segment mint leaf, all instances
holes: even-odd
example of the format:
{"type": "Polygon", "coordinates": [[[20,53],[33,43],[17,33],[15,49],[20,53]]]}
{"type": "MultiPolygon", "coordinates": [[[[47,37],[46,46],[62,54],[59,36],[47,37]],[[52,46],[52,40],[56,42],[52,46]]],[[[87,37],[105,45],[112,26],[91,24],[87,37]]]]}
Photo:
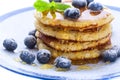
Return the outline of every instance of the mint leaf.
{"type": "Polygon", "coordinates": [[[55,8],[56,4],[53,0],[50,4],[50,10],[55,11],[55,8]]]}
{"type": "Polygon", "coordinates": [[[34,4],[34,8],[38,11],[42,12],[47,11],[52,11],[50,10],[55,11],[63,11],[71,6],[69,5],[61,3],[58,3],[54,2],[54,0],[50,3],[47,2],[43,0],[37,0],[34,4]]]}
{"type": "Polygon", "coordinates": [[[50,4],[48,2],[41,0],[37,0],[34,4],[34,8],[38,11],[42,12],[50,10],[50,4]]]}
{"type": "Polygon", "coordinates": [[[56,11],[61,13],[66,9],[70,7],[71,6],[66,4],[54,2],[54,0],[53,1],[49,3],[43,0],[36,0],[36,2],[34,4],[34,8],[38,11],[42,12],[43,16],[45,16],[49,13],[47,12],[50,12],[54,19],[56,16],[55,11],[56,13],[56,11]]]}
{"type": "Polygon", "coordinates": [[[60,3],[56,3],[55,8],[57,9],[55,10],[62,11],[63,11],[68,8],[72,6],[66,4],[60,3]]]}

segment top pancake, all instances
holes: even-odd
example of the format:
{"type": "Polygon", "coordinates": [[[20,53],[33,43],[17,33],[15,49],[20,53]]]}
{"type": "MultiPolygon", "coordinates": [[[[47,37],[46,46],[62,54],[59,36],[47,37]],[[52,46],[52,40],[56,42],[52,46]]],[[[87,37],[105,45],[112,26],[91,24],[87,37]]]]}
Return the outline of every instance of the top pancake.
{"type": "Polygon", "coordinates": [[[87,9],[82,12],[80,17],[76,20],[71,20],[65,19],[63,15],[60,13],[56,12],[55,15],[56,13],[56,18],[54,19],[49,12],[46,16],[43,17],[42,13],[41,12],[37,12],[36,10],[35,16],[36,20],[40,21],[42,24],[47,25],[54,27],[58,27],[69,28],[76,30],[78,30],[83,31],[87,29],[98,28],[106,24],[111,22],[114,18],[110,12],[107,8],[105,8],[98,14],[91,14],[90,10],[87,9]]]}

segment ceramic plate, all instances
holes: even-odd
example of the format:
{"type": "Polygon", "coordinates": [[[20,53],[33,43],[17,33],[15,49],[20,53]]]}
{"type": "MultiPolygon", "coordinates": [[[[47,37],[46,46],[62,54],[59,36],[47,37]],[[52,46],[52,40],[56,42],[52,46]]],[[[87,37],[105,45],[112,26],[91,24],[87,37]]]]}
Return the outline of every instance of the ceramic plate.
{"type": "MultiPolygon", "coordinates": [[[[34,11],[33,7],[29,7],[21,9],[20,9],[6,14],[2,16],[0,16],[0,53],[0,66],[4,68],[13,72],[27,76],[34,78],[47,79],[55,79],[59,80],[70,79],[107,79],[111,78],[120,77],[120,58],[118,58],[116,62],[108,64],[104,63],[101,60],[99,63],[95,64],[87,64],[86,66],[92,67],[90,68],[92,69],[78,70],[79,65],[77,66],[73,65],[69,71],[56,71],[54,67],[51,69],[42,69],[39,67],[43,66],[36,61],[38,60],[35,60],[34,65],[23,64],[22,62],[17,61],[17,60],[19,57],[19,51],[24,50],[26,50],[26,48],[23,41],[24,39],[28,34],[28,32],[34,29],[35,29],[34,24],[34,15],[35,9],[34,11]],[[18,43],[18,47],[15,51],[14,53],[6,51],[2,45],[4,39],[6,39],[7,38],[14,38],[17,42],[18,43]]],[[[116,45],[120,45],[120,27],[119,23],[120,17],[120,8],[108,6],[111,10],[113,14],[115,17],[114,21],[112,23],[112,33],[113,31],[112,38],[112,44],[116,45]]],[[[29,50],[34,53],[37,51],[33,50],[29,50]]]]}

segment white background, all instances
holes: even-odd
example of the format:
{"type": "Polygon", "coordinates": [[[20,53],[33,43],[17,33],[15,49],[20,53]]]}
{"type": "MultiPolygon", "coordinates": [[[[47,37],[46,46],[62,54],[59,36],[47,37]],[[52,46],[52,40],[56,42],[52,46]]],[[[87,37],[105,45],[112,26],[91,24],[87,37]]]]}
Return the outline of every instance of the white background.
{"type": "MultiPolygon", "coordinates": [[[[0,16],[11,11],[26,7],[33,6],[33,4],[35,0],[0,0],[0,16]]],[[[17,74],[9,71],[0,67],[0,80],[39,80],[37,79],[31,78],[17,74]]],[[[115,6],[120,7],[120,1],[118,0],[95,0],[98,1],[104,4],[111,5],[115,6]]],[[[113,80],[120,80],[120,78],[116,78],[113,80]]]]}

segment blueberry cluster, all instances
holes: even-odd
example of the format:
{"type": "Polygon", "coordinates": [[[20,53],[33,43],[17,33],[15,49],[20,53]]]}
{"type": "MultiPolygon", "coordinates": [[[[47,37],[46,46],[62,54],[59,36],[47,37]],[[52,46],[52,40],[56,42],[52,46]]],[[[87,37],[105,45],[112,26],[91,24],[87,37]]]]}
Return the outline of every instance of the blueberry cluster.
{"type": "MultiPolygon", "coordinates": [[[[102,56],[102,60],[106,62],[108,62],[106,61],[112,62],[116,61],[119,56],[120,58],[120,47],[118,46],[114,46],[108,50],[103,51],[101,55],[102,56]]],[[[41,49],[36,53],[37,61],[41,64],[45,64],[49,62],[51,58],[51,52],[49,50],[45,49],[41,49]]],[[[70,69],[71,65],[71,60],[68,59],[68,58],[61,56],[57,57],[54,61],[54,64],[56,68],[70,69]]],[[[35,54],[32,53],[28,51],[21,51],[20,54],[20,59],[28,64],[32,64],[34,62],[35,58],[35,54]]],[[[25,38],[24,42],[27,47],[31,49],[32,47],[33,49],[36,43],[36,41],[35,34],[36,30],[32,30],[34,31],[29,32],[29,36],[25,38]]],[[[17,44],[15,40],[13,39],[6,39],[3,41],[3,45],[6,49],[6,50],[10,51],[14,51],[17,47],[17,44]]]]}
{"type": "Polygon", "coordinates": [[[116,61],[117,58],[120,57],[120,47],[117,46],[113,46],[111,49],[107,50],[105,50],[102,54],[103,61],[108,62],[106,61],[112,62],[116,61]]]}
{"type": "MultiPolygon", "coordinates": [[[[29,36],[24,39],[24,43],[27,47],[31,49],[35,47],[36,43],[36,37],[35,36],[36,30],[33,30],[29,32],[29,36]]],[[[10,51],[14,51],[17,47],[18,45],[16,41],[12,38],[8,39],[5,39],[3,42],[3,46],[4,46],[6,50],[10,51]]]]}
{"type": "MultiPolygon", "coordinates": [[[[51,52],[49,50],[45,49],[40,49],[40,50],[36,52],[37,61],[41,64],[45,64],[49,62],[51,57],[51,52]]],[[[32,49],[35,47],[36,43],[36,37],[35,36],[36,30],[33,30],[29,32],[27,37],[24,39],[24,43],[27,48],[32,49]]],[[[34,63],[35,59],[35,54],[34,54],[29,51],[23,50],[24,51],[20,51],[20,55],[19,56],[22,61],[28,63],[26,64],[30,64],[34,63]]],[[[64,57],[59,57],[55,59],[55,65],[58,69],[59,68],[69,69],[71,65],[71,61],[68,59],[64,57]]],[[[10,51],[14,51],[17,47],[17,44],[15,40],[13,39],[6,39],[3,41],[3,45],[6,49],[6,50],[10,51]]]]}
{"type": "MultiPolygon", "coordinates": [[[[50,51],[46,49],[42,49],[40,50],[36,53],[37,55],[37,59],[39,63],[44,64],[48,63],[50,61],[51,55],[50,51]]],[[[35,54],[33,54],[28,51],[21,51],[20,54],[20,59],[28,64],[32,64],[34,62],[35,58],[35,54]]]]}
{"type": "Polygon", "coordinates": [[[99,3],[94,1],[94,0],[72,0],[72,6],[73,6],[72,8],[69,8],[64,11],[64,18],[66,18],[66,19],[75,20],[79,18],[81,14],[80,10],[79,9],[81,9],[81,8],[88,8],[91,12],[100,12],[103,9],[103,5],[99,3]],[[74,8],[73,8],[74,7],[74,8]]]}
{"type": "MultiPolygon", "coordinates": [[[[37,61],[41,64],[45,64],[49,62],[51,57],[51,52],[49,50],[45,49],[41,49],[36,53],[37,55],[37,61]]],[[[70,69],[71,65],[71,61],[68,59],[64,57],[60,56],[61,57],[57,57],[54,62],[55,66],[58,68],[70,69]]],[[[33,63],[35,59],[35,55],[31,53],[28,51],[21,51],[20,54],[20,59],[28,64],[32,64],[33,63]]]]}

